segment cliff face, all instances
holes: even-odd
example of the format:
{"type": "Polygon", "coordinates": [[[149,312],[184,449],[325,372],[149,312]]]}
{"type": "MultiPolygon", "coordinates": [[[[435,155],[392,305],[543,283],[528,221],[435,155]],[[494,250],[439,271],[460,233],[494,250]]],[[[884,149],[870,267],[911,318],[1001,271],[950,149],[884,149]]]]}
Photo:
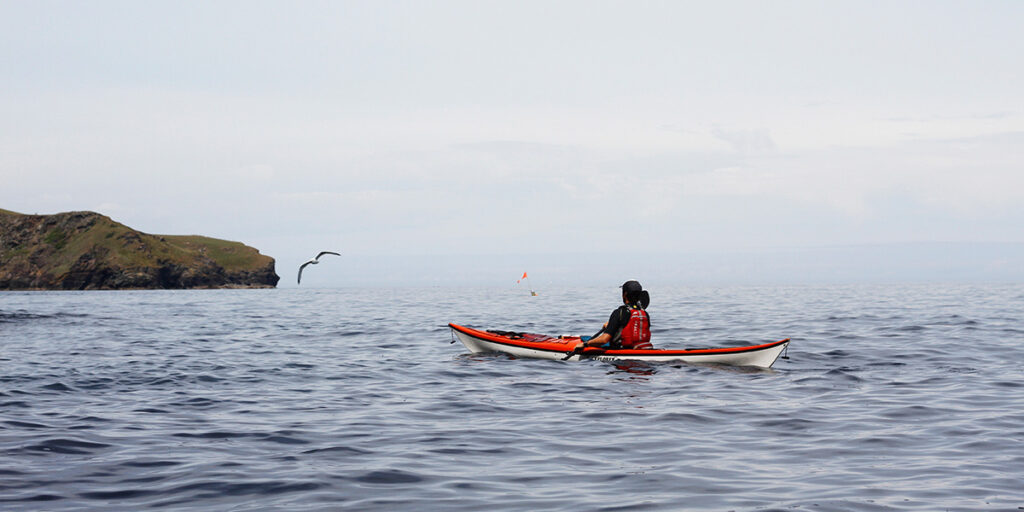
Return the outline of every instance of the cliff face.
{"type": "Polygon", "coordinates": [[[71,212],[52,215],[24,215],[0,209],[0,290],[40,289],[63,290],[217,288],[224,287],[275,287],[279,279],[274,268],[274,260],[241,243],[198,236],[151,235],[139,232],[94,212],[71,212]]]}

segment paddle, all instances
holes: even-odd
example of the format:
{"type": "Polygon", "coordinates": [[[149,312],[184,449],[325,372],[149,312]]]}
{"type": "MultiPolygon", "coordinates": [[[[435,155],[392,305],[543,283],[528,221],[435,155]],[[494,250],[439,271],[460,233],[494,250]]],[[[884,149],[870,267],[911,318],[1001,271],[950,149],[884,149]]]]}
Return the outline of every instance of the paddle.
{"type": "Polygon", "coordinates": [[[597,347],[587,347],[583,344],[579,345],[571,351],[567,352],[565,357],[560,360],[565,361],[569,359],[573,356],[579,354],[583,354],[585,348],[592,348],[596,350],[593,352],[603,353],[604,349],[597,347]]]}
{"type": "Polygon", "coordinates": [[[578,354],[582,354],[583,349],[586,345],[582,344],[576,346],[573,350],[567,352],[565,357],[560,360],[564,361],[570,359],[574,355],[578,354]]]}

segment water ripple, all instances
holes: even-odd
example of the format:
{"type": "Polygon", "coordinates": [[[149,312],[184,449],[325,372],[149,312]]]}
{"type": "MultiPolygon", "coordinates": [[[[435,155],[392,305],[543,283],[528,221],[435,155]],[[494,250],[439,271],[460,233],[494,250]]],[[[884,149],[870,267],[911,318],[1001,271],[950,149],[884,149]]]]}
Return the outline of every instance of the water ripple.
{"type": "Polygon", "coordinates": [[[0,376],[0,501],[4,510],[164,509],[181,510],[624,510],[757,510],[1002,511],[1022,508],[1018,490],[1024,459],[1014,448],[1024,437],[1024,375],[1021,371],[1024,297],[1020,286],[926,286],[718,287],[659,290],[651,308],[657,345],[724,346],[791,336],[790,358],[767,370],[708,365],[538,361],[471,353],[452,341],[445,322],[552,333],[594,332],[610,306],[606,290],[553,290],[539,297],[482,289],[200,291],[6,294],[0,318],[4,370],[0,376]]]}

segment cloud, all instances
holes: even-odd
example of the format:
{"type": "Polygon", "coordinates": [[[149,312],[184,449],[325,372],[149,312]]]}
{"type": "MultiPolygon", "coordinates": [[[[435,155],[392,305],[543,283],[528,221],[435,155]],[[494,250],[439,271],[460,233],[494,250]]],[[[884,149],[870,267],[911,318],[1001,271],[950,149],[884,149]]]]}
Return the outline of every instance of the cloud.
{"type": "MultiPolygon", "coordinates": [[[[691,177],[680,192],[726,197],[774,198],[782,203],[815,205],[861,223],[874,222],[879,233],[891,232],[905,223],[892,216],[908,215],[908,209],[913,208],[925,215],[971,219],[995,219],[1021,214],[1024,201],[1024,174],[1020,170],[1020,163],[1024,161],[1024,132],[1011,132],[977,137],[907,141],[887,145],[864,147],[840,147],[780,155],[747,157],[741,166],[724,168],[691,177]],[[898,197],[901,204],[891,202],[898,197]]],[[[947,237],[951,239],[972,236],[951,223],[947,237]]]]}
{"type": "Polygon", "coordinates": [[[736,151],[745,154],[761,154],[774,152],[778,149],[768,130],[764,129],[728,129],[717,127],[710,131],[715,137],[730,144],[736,151]]]}

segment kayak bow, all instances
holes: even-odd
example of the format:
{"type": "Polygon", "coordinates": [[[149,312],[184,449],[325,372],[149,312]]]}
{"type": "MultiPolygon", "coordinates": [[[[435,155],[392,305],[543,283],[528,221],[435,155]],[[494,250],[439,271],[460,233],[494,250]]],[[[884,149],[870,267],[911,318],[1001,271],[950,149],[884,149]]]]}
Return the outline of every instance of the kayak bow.
{"type": "Polygon", "coordinates": [[[581,348],[582,340],[577,336],[553,336],[492,330],[486,331],[449,323],[453,335],[473,353],[490,352],[501,352],[520,357],[578,361],[582,359],[593,359],[603,361],[623,361],[628,360],[651,361],[680,361],[690,363],[709,363],[770,368],[788,346],[790,338],[765,344],[737,347],[673,350],[657,349],[638,350],[618,349],[603,349],[595,347],[581,348]]]}

